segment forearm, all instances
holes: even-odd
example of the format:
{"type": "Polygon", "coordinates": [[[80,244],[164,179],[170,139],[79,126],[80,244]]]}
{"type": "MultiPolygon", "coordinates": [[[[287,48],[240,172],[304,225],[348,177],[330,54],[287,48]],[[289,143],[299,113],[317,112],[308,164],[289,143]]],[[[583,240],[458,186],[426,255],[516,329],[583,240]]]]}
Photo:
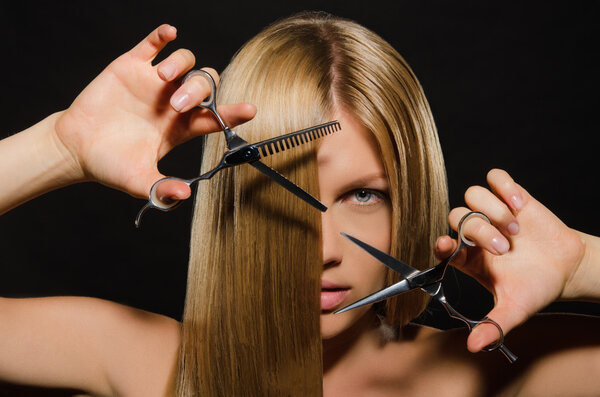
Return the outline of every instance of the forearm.
{"type": "Polygon", "coordinates": [[[561,297],[566,300],[577,300],[597,302],[600,303],[600,238],[598,237],[579,232],[577,232],[583,242],[584,252],[582,259],[574,273],[568,278],[565,288],[561,297]]]}
{"type": "Polygon", "coordinates": [[[29,128],[0,141],[0,214],[5,212],[37,196],[58,188],[75,182],[83,178],[71,156],[61,145],[54,133],[55,122],[60,117],[61,112],[51,115],[29,128]]]}

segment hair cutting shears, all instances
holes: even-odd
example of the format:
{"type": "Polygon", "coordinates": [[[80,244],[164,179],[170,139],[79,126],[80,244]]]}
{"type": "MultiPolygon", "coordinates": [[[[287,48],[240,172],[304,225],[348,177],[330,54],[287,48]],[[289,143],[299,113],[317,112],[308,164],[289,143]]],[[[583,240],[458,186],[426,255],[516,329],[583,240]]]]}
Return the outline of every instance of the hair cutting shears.
{"type": "Polygon", "coordinates": [[[503,344],[504,334],[499,324],[493,320],[487,317],[479,321],[474,321],[466,317],[457,311],[448,303],[443,289],[442,282],[448,265],[463,248],[469,246],[475,246],[475,243],[467,239],[463,233],[463,226],[467,220],[473,217],[480,217],[491,223],[486,215],[477,211],[473,211],[466,214],[461,220],[458,227],[459,244],[455,250],[448,258],[431,268],[421,271],[367,244],[356,238],[343,233],[342,234],[392,270],[401,275],[404,279],[399,282],[374,293],[335,312],[337,314],[365,305],[377,302],[408,291],[419,288],[441,303],[447,311],[450,317],[463,321],[470,330],[477,325],[484,323],[490,323],[498,329],[500,338],[492,345],[483,349],[487,351],[500,350],[512,364],[518,358],[503,344]]]}
{"type": "Polygon", "coordinates": [[[195,75],[201,75],[209,82],[211,93],[199,106],[209,110],[217,120],[221,127],[226,139],[226,144],[228,149],[217,166],[211,170],[197,177],[190,179],[185,179],[174,177],[163,178],[154,183],[149,194],[149,200],[139,212],[134,223],[139,228],[142,215],[149,209],[153,208],[164,211],[170,211],[176,208],[182,201],[177,201],[166,203],[160,200],[156,194],[157,187],[162,183],[169,180],[177,180],[185,182],[188,186],[198,181],[209,179],[222,169],[246,163],[251,165],[266,176],[320,211],[324,211],[328,208],[314,197],[279,173],[260,161],[261,158],[308,142],[337,131],[341,128],[338,121],[333,121],[283,135],[256,143],[250,144],[225,125],[217,110],[216,101],[216,83],[210,74],[203,70],[193,70],[186,75],[184,82],[195,75]]]}

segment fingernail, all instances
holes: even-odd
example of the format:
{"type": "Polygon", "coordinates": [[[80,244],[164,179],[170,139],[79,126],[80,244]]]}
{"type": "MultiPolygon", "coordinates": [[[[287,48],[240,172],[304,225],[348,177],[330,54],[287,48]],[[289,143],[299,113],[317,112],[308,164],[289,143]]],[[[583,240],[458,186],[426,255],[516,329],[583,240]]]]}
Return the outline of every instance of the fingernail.
{"type": "Polygon", "coordinates": [[[507,228],[510,234],[513,235],[514,235],[518,234],[519,230],[519,225],[515,222],[513,222],[509,224],[507,228]]]}
{"type": "Polygon", "coordinates": [[[522,209],[523,205],[523,201],[520,195],[518,194],[514,195],[511,198],[512,205],[515,210],[519,210],[522,209]]]}
{"type": "Polygon", "coordinates": [[[178,90],[171,98],[170,103],[173,108],[178,112],[182,111],[185,107],[189,105],[190,97],[188,93],[187,92],[178,90]]]}
{"type": "Polygon", "coordinates": [[[496,251],[499,254],[503,254],[509,251],[510,246],[507,240],[503,238],[496,237],[492,239],[492,246],[496,251]]]}
{"type": "Polygon", "coordinates": [[[158,72],[165,80],[170,81],[175,77],[176,72],[176,68],[174,64],[170,63],[164,63],[166,64],[161,64],[158,70],[158,72]]]}

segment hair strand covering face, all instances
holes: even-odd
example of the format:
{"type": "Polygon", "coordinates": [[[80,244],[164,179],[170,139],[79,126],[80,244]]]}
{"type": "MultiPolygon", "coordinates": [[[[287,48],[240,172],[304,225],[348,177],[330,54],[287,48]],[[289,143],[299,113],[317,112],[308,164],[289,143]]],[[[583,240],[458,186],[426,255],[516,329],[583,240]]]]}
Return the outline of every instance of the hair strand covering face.
{"type": "MultiPolygon", "coordinates": [[[[198,188],[193,219],[187,292],[176,394],[180,396],[314,396],[322,394],[322,351],[319,321],[322,256],[319,212],[258,173],[253,167],[243,166],[226,170],[198,188]]],[[[257,118],[235,130],[247,140],[254,142],[330,120],[335,109],[342,109],[356,116],[376,136],[390,184],[393,215],[391,254],[423,269],[433,263],[431,248],[435,238],[446,231],[447,197],[446,180],[441,151],[429,107],[419,84],[409,67],[396,51],[377,35],[356,23],[321,13],[303,13],[273,24],[247,43],[235,56],[223,74],[219,94],[221,103],[251,102],[259,109],[257,118]]],[[[264,161],[318,198],[316,145],[308,144],[269,157],[264,161]]],[[[388,323],[402,326],[422,312],[427,302],[425,295],[417,292],[390,299],[383,308],[388,323]]],[[[225,146],[221,134],[213,134],[206,139],[202,168],[207,169],[217,163],[225,146]]],[[[388,282],[399,281],[389,271],[388,282]]]]}

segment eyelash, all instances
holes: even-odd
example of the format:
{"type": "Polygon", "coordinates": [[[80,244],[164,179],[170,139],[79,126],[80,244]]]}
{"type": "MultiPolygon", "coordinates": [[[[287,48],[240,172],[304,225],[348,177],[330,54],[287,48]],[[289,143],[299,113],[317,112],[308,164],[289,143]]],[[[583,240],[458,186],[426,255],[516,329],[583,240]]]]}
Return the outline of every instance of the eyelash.
{"type": "Polygon", "coordinates": [[[382,201],[390,199],[386,193],[378,190],[365,188],[360,188],[351,191],[347,193],[343,196],[343,201],[347,201],[355,199],[352,204],[361,206],[374,205],[378,204],[382,201]],[[362,201],[358,200],[357,195],[360,194],[366,194],[370,195],[367,201],[362,201]],[[367,202],[372,198],[378,199],[374,202],[367,202]]]}

